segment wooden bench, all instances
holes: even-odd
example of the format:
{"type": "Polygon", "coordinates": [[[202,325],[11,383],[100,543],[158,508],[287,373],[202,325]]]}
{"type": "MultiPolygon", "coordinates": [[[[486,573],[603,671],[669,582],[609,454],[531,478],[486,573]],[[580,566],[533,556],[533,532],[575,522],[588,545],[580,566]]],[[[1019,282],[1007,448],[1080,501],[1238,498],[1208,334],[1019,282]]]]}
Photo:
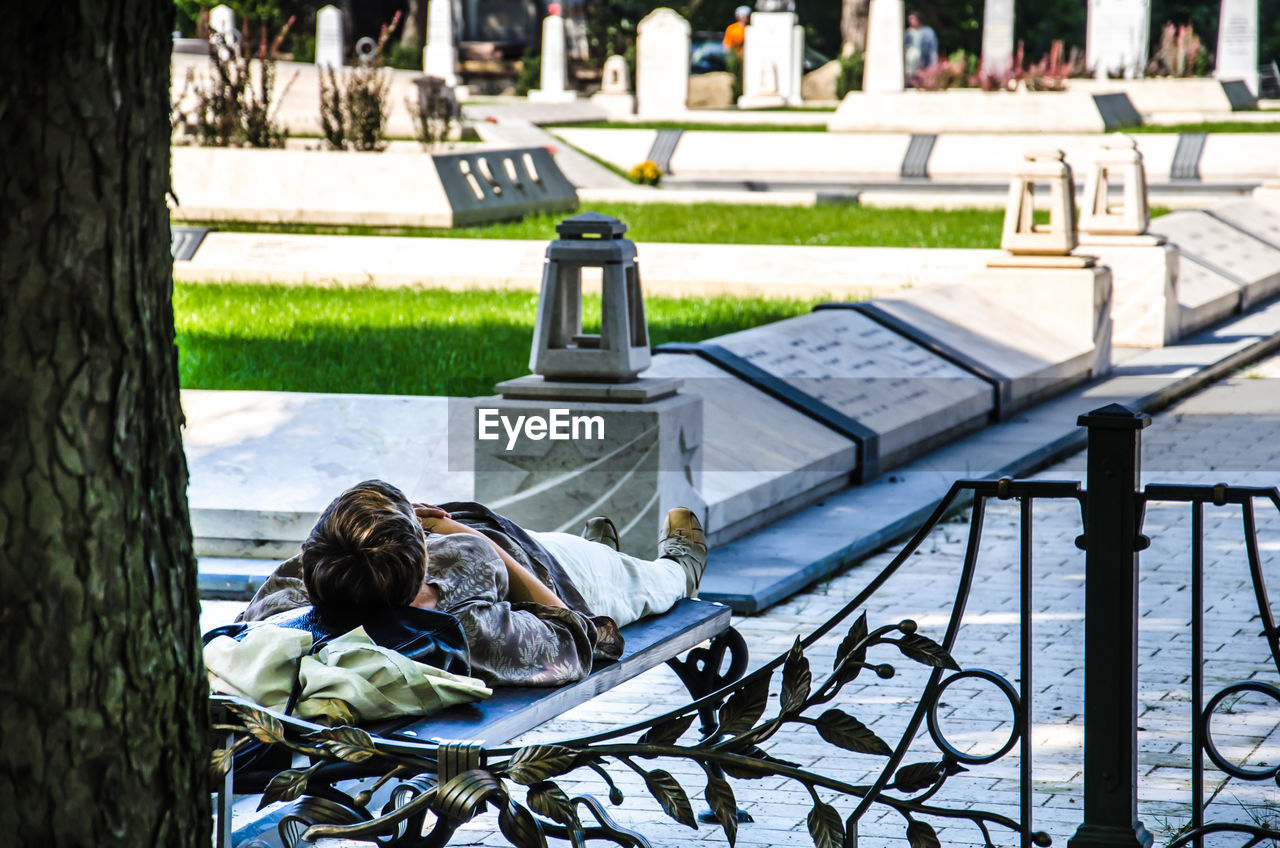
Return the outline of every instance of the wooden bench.
{"type": "MultiPolygon", "coordinates": [[[[440,742],[459,741],[492,748],[533,729],[625,681],[664,662],[674,669],[695,700],[741,677],[748,663],[745,643],[730,625],[731,609],[715,602],[685,599],[664,615],[637,622],[623,629],[626,645],[622,658],[599,667],[582,680],[556,688],[505,687],[496,689],[486,701],[457,706],[430,716],[385,722],[368,728],[380,749],[434,755],[440,742]],[[697,647],[710,639],[709,647],[697,647]]],[[[258,811],[260,795],[233,796],[230,771],[217,793],[218,847],[228,848],[294,847],[310,824],[360,821],[358,814],[336,798],[350,798],[369,782],[370,775],[361,775],[355,766],[337,770],[347,775],[343,795],[326,790],[294,801],[274,803],[258,811]]],[[[383,845],[445,845],[458,824],[440,819],[428,839],[405,837],[403,842],[382,840],[383,845]]],[[[615,826],[605,815],[606,837],[624,844],[645,845],[643,837],[615,826]]],[[[705,733],[715,726],[714,703],[700,710],[705,733]]],[[[388,787],[364,808],[376,812],[396,788],[388,787]]],[[[214,696],[215,714],[228,700],[214,696]]],[[[307,723],[289,719],[294,726],[307,723]]],[[[414,786],[420,791],[422,776],[414,786]]]]}

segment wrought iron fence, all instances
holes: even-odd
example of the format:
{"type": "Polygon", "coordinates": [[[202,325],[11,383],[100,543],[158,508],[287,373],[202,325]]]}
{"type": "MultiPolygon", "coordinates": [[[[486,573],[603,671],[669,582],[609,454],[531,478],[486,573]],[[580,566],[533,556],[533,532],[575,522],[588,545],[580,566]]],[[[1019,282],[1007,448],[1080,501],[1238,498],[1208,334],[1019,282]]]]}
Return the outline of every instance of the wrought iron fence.
{"type": "MultiPolygon", "coordinates": [[[[1153,838],[1137,817],[1138,713],[1138,559],[1150,541],[1142,533],[1146,504],[1159,501],[1187,503],[1190,510],[1192,780],[1189,823],[1170,846],[1203,845],[1205,836],[1232,831],[1251,846],[1280,833],[1264,823],[1205,822],[1205,760],[1233,779],[1280,782],[1280,765],[1249,768],[1229,761],[1213,742],[1212,717],[1225,700],[1247,691],[1280,701],[1280,687],[1265,679],[1248,679],[1224,687],[1204,698],[1204,507],[1238,505],[1243,514],[1243,542],[1264,638],[1280,682],[1280,636],[1267,597],[1254,506],[1259,499],[1280,510],[1280,490],[1259,488],[1154,484],[1141,488],[1141,432],[1150,418],[1113,404],[1079,418],[1089,432],[1086,487],[1075,481],[969,480],[956,482],[923,525],[883,569],[836,614],[757,669],[659,716],[605,732],[549,744],[485,749],[467,744],[422,744],[380,739],[354,727],[323,729],[228,698],[213,699],[228,744],[214,753],[214,771],[227,791],[234,752],[252,739],[289,749],[310,764],[280,772],[263,793],[263,802],[295,801],[278,834],[287,846],[322,837],[365,839],[396,847],[444,845],[458,826],[492,805],[504,836],[515,846],[545,845],[548,836],[578,844],[596,837],[631,846],[648,845],[643,835],[617,825],[594,797],[571,797],[554,779],[584,768],[601,778],[614,805],[624,800],[609,769],[632,770],[672,820],[697,827],[689,793],[668,770],[648,765],[655,760],[686,760],[700,765],[706,780],[703,796],[731,846],[742,819],[731,782],[778,776],[796,782],[809,793],[808,829],[817,848],[855,847],[859,820],[876,804],[900,814],[911,848],[940,845],[933,821],[971,822],[988,846],[1009,838],[1022,846],[1051,844],[1048,833],[1035,829],[1033,723],[1033,505],[1044,500],[1075,502],[1081,511],[1082,531],[1075,543],[1085,554],[1084,740],[1083,821],[1069,842],[1070,848],[1146,847],[1153,838]],[[976,578],[987,503],[993,499],[1019,502],[1019,665],[1016,684],[993,670],[959,667],[952,656],[976,578]],[[941,521],[971,499],[966,549],[945,631],[937,642],[924,635],[911,619],[873,627],[861,609],[913,556],[941,521]],[[897,671],[884,657],[891,650],[929,669],[928,678],[897,742],[891,746],[851,712],[858,704],[840,693],[864,672],[889,680],[897,671]],[[985,681],[1005,696],[1013,713],[1008,738],[990,753],[967,753],[946,738],[937,711],[947,688],[966,680],[985,681]],[[785,725],[811,725],[826,744],[881,761],[871,782],[853,783],[798,766],[761,747],[785,725]],[[949,778],[1001,759],[1018,748],[1019,816],[934,802],[949,778]],[[843,633],[829,674],[813,670],[805,652],[825,637],[843,633]],[[922,726],[937,752],[932,758],[903,764],[922,726]],[[818,789],[848,797],[847,815],[822,800],[818,789]],[[777,711],[767,716],[771,680],[782,670],[777,711]],[[358,777],[377,779],[357,792],[342,783],[358,777]]],[[[715,676],[728,655],[723,644],[688,661],[715,676]]]]}

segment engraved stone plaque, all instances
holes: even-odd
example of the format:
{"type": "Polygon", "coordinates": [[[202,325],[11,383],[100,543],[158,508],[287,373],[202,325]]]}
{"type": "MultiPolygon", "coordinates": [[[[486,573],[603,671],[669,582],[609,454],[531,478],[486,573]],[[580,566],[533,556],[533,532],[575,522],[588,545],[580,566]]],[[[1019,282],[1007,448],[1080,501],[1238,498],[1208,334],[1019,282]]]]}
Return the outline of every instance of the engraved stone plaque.
{"type": "Polygon", "coordinates": [[[928,336],[971,361],[1009,380],[1011,408],[1019,408],[1089,377],[1095,349],[1053,327],[1050,316],[1023,315],[994,298],[984,296],[969,286],[948,286],[875,299],[872,306],[928,336]]]}
{"type": "Polygon", "coordinates": [[[879,434],[879,452],[882,468],[898,464],[983,421],[992,410],[993,400],[990,384],[868,318],[850,310],[825,310],[709,340],[879,434]]]}
{"type": "Polygon", "coordinates": [[[1276,248],[1280,248],[1280,208],[1251,198],[1243,198],[1214,205],[1211,210],[1214,216],[1227,222],[1233,226],[1252,234],[1276,248]]]}
{"type": "Polygon", "coordinates": [[[1163,236],[1177,245],[1186,254],[1237,279],[1249,287],[1249,299],[1255,299],[1280,286],[1280,251],[1258,239],[1201,211],[1180,211],[1154,219],[1150,226],[1150,232],[1163,236]]]}

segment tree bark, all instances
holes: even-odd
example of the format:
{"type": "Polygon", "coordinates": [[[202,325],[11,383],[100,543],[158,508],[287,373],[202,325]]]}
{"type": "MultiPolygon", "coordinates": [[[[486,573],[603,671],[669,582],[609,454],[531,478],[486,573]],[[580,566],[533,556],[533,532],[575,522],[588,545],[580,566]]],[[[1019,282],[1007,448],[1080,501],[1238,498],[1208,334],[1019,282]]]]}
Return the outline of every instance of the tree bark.
{"type": "Polygon", "coordinates": [[[869,0],[842,0],[841,30],[842,52],[847,55],[852,51],[865,52],[866,47],[869,0]]]}
{"type": "Polygon", "coordinates": [[[20,3],[8,8],[0,39],[0,427],[0,838],[7,845],[76,846],[209,846],[207,691],[198,640],[198,603],[186,495],[187,473],[181,440],[168,221],[170,31],[174,14],[171,0],[80,0],[68,3],[20,3]]]}
{"type": "Polygon", "coordinates": [[[404,46],[421,47],[425,44],[425,35],[427,24],[427,0],[407,0],[407,10],[401,30],[400,44],[404,46]]]}

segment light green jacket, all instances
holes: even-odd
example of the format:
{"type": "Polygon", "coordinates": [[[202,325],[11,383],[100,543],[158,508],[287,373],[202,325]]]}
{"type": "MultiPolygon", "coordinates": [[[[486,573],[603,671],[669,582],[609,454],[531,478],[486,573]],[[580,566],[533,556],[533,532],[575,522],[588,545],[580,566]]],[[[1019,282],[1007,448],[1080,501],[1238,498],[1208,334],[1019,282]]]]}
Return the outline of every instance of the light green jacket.
{"type": "Polygon", "coordinates": [[[240,641],[224,636],[213,639],[204,647],[204,657],[213,691],[234,695],[280,712],[286,708],[297,673],[302,689],[294,715],[317,723],[355,725],[363,722],[408,715],[426,715],[452,705],[488,698],[492,691],[477,679],[454,674],[409,659],[392,650],[376,645],[360,627],[329,642],[314,654],[309,654],[313,636],[304,630],[262,624],[248,631],[240,641]]]}

